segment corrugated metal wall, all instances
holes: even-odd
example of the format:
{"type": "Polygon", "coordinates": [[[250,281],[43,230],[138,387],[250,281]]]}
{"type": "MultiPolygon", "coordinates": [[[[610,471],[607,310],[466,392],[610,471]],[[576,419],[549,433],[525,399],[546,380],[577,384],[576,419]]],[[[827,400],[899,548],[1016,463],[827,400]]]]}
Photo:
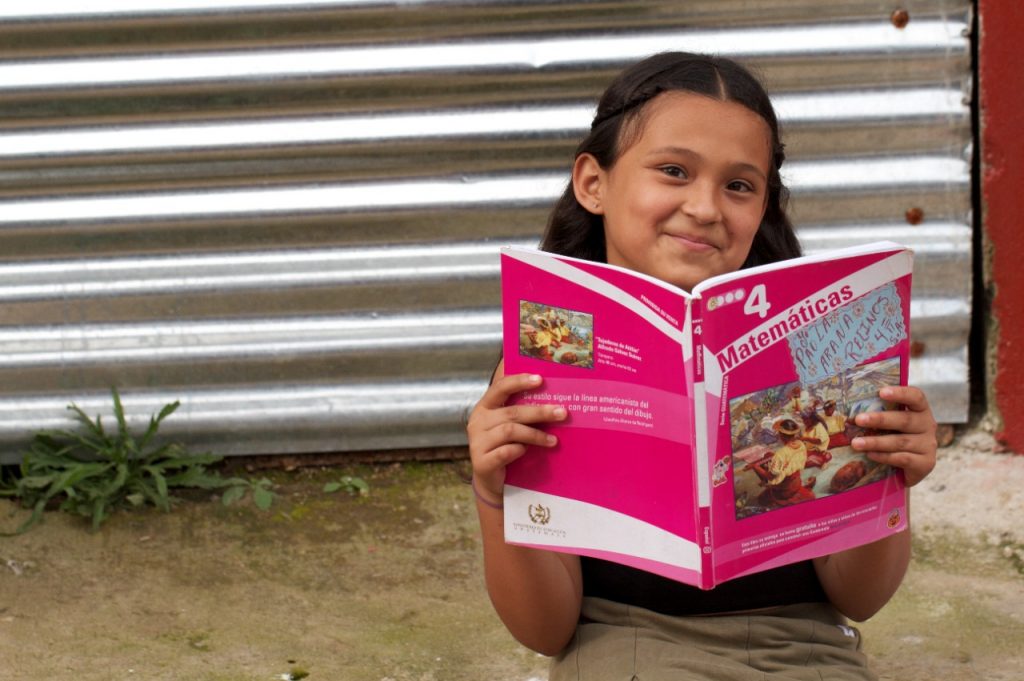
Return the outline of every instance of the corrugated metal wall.
{"type": "Polygon", "coordinates": [[[550,204],[564,184],[574,145],[588,125],[594,99],[616,71],[642,56],[668,49],[720,52],[757,66],[775,95],[785,127],[793,214],[807,251],[890,237],[916,248],[913,380],[928,390],[940,421],[965,421],[968,401],[967,339],[970,314],[970,3],[950,0],[906,1],[909,23],[893,20],[894,3],[863,0],[733,0],[612,2],[276,0],[38,0],[0,6],[0,459],[10,461],[35,428],[66,425],[65,405],[73,399],[92,413],[108,410],[110,385],[118,385],[135,419],[176,398],[184,404],[165,430],[190,444],[227,454],[331,451],[449,445],[463,443],[462,412],[479,397],[499,349],[497,246],[536,242],[550,204]]]}

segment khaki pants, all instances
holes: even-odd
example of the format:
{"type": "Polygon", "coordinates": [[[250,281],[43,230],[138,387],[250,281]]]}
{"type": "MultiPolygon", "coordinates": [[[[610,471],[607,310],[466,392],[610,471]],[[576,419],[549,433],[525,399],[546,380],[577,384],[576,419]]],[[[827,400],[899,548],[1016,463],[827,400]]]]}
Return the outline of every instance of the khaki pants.
{"type": "Polygon", "coordinates": [[[834,608],[826,604],[802,604],[769,609],[752,614],[690,617],[673,617],[596,598],[584,598],[582,618],[572,642],[552,663],[549,681],[877,681],[877,677],[868,669],[859,634],[834,608]]]}

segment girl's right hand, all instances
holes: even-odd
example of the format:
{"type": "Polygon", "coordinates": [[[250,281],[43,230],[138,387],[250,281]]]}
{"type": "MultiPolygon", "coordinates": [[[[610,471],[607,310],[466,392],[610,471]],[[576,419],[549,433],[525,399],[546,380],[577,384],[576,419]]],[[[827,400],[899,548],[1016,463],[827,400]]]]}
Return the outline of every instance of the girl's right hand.
{"type": "Polygon", "coordinates": [[[533,425],[561,421],[567,417],[566,408],[555,405],[505,405],[514,394],[539,388],[543,379],[539,375],[527,374],[503,375],[503,364],[498,367],[489,388],[471,412],[467,426],[468,442],[477,494],[494,504],[501,504],[506,466],[523,455],[529,445],[554,447],[558,439],[533,425]]]}

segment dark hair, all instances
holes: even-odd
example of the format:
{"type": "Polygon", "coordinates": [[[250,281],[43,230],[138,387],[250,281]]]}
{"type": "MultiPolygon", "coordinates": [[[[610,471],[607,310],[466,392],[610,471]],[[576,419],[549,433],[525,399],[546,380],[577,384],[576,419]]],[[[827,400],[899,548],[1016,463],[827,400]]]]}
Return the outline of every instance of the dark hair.
{"type": "MultiPolygon", "coordinates": [[[[740,104],[760,116],[771,130],[772,161],[769,169],[766,211],[742,268],[764,264],[799,256],[801,250],[785,208],[789,194],[778,172],[785,158],[777,118],[769,98],[761,84],[746,68],[727,58],[679,52],[668,52],[652,56],[625,70],[611,83],[601,98],[589,133],[577,147],[576,158],[585,153],[592,154],[602,168],[610,169],[629,145],[628,137],[639,134],[643,123],[641,116],[646,104],[662,93],[674,91],[690,92],[740,104]]],[[[540,249],[550,252],[600,262],[606,261],[605,236],[602,217],[591,213],[577,202],[571,181],[552,210],[540,249]]]]}

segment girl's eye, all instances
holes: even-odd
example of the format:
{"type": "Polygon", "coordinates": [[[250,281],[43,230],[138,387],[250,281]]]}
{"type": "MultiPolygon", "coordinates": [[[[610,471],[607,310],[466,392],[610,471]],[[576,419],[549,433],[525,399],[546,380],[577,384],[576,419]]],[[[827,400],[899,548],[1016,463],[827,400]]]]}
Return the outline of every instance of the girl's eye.
{"type": "Polygon", "coordinates": [[[749,183],[745,181],[735,180],[737,181],[730,182],[727,186],[728,189],[732,191],[745,192],[751,192],[755,191],[753,186],[749,183]]]}
{"type": "Polygon", "coordinates": [[[667,165],[660,168],[661,172],[673,178],[686,178],[687,174],[685,169],[679,166],[673,165],[667,165]]]}

